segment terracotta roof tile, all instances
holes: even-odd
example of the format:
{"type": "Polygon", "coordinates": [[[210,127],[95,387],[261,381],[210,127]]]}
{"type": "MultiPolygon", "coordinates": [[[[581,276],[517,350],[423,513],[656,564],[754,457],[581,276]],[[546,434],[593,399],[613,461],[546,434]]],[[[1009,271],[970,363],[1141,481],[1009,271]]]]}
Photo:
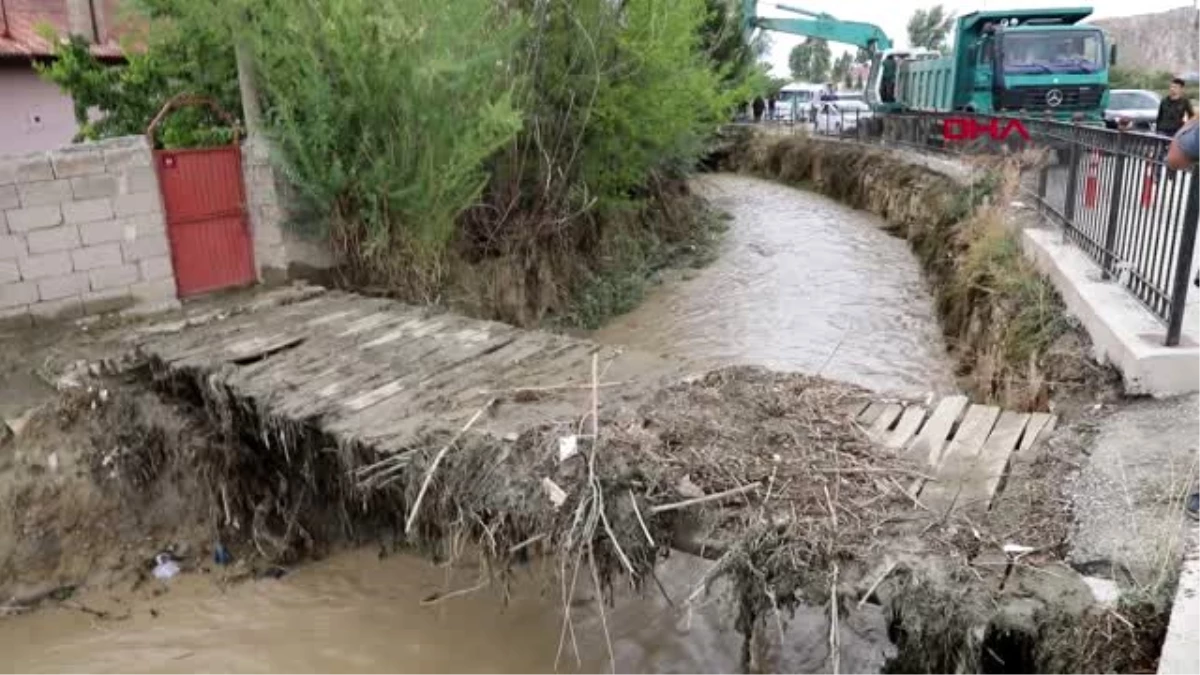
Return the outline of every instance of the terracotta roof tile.
{"type": "MultiPolygon", "coordinates": [[[[0,0],[3,11],[0,21],[0,57],[43,57],[53,55],[52,46],[37,33],[42,25],[48,25],[61,35],[65,36],[69,30],[68,0],[0,0]]],[[[92,53],[100,58],[123,58],[123,52],[118,42],[122,30],[119,8],[120,0],[92,0],[101,29],[105,34],[100,35],[100,41],[91,47],[92,53]]]]}

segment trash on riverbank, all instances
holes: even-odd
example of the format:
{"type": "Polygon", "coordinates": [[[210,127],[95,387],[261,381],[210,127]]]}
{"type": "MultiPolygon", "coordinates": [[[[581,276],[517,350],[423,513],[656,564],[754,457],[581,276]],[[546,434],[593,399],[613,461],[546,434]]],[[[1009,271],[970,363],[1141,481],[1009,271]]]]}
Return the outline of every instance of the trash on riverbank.
{"type": "Polygon", "coordinates": [[[159,553],[155,559],[155,565],[152,571],[154,578],[161,580],[167,580],[176,576],[180,573],[181,569],[178,563],[167,553],[159,553]]]}

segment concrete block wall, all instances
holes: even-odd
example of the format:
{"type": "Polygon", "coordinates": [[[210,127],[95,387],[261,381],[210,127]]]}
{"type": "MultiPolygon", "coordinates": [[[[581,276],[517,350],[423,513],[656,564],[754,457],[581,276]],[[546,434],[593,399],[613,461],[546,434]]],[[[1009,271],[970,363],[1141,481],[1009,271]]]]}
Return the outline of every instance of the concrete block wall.
{"type": "Polygon", "coordinates": [[[260,280],[272,282],[298,275],[307,276],[333,267],[332,256],[325,242],[303,238],[284,225],[287,217],[286,196],[281,188],[286,186],[272,166],[270,145],[265,138],[253,136],[244,141],[242,148],[242,160],[248,212],[253,234],[255,260],[260,280]]]}
{"type": "Polygon", "coordinates": [[[162,206],[150,150],[145,137],[126,137],[64,148],[53,152],[0,158],[0,321],[19,323],[71,318],[138,306],[151,309],[177,304],[175,282],[162,206]]]}

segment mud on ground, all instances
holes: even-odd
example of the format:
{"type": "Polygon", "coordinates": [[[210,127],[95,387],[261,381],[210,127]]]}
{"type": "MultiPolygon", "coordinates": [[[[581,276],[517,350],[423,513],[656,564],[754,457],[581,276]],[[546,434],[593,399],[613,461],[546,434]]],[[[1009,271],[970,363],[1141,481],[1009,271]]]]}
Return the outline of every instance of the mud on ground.
{"type": "MultiPolygon", "coordinates": [[[[1009,528],[1023,524],[1025,503],[980,516],[946,517],[921,510],[892,479],[914,469],[874,448],[851,420],[846,404],[866,396],[863,390],[815,378],[742,367],[715,371],[664,388],[639,401],[602,407],[597,460],[585,439],[575,459],[559,463],[557,442],[568,429],[555,425],[531,428],[514,440],[474,437],[445,459],[417,520],[414,537],[404,538],[401,525],[445,435],[433,436],[395,483],[352,486],[316,477],[304,443],[293,445],[290,466],[254,443],[255,429],[225,435],[211,403],[179,398],[172,384],[139,366],[122,373],[80,377],[80,386],[43,408],[4,450],[2,523],[0,527],[0,588],[13,612],[77,584],[135,589],[146,579],[153,553],[174,548],[188,567],[227,576],[209,561],[216,539],[230,547],[244,575],[366,541],[417,547],[449,559],[468,541],[490,553],[496,571],[529,558],[546,561],[546,571],[590,588],[592,571],[606,598],[629,577],[652,583],[652,566],[670,545],[717,560],[705,586],[731,591],[739,626],[747,638],[741,663],[758,670],[795,669],[779,637],[817,616],[839,617],[847,644],[884,629],[896,644],[891,670],[977,672],[992,649],[1012,658],[1000,636],[1014,634],[1033,642],[1053,616],[1056,625],[1071,625],[1092,603],[1086,587],[1057,562],[1054,527],[1019,566],[1001,552],[1009,528]],[[551,507],[541,478],[549,477],[570,496],[560,510],[551,507]],[[729,496],[690,506],[686,502],[724,492],[729,496]]],[[[323,468],[345,476],[347,467],[334,464],[323,468]]]]}

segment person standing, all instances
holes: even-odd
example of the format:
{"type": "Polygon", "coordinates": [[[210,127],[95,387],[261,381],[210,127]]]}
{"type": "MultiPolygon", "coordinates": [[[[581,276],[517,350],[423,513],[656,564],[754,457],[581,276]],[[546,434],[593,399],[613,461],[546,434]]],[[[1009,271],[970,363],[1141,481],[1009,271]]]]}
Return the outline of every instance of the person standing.
{"type": "Polygon", "coordinates": [[[1184,126],[1186,122],[1196,117],[1196,114],[1189,99],[1184,94],[1184,81],[1180,78],[1174,78],[1170,84],[1168,96],[1161,101],[1156,120],[1156,131],[1161,135],[1173,138],[1184,126]]]}
{"type": "Polygon", "coordinates": [[[761,96],[757,96],[754,100],[752,106],[754,122],[757,123],[761,121],[765,107],[765,102],[761,96]]]}
{"type": "MultiPolygon", "coordinates": [[[[1184,94],[1184,81],[1180,78],[1174,78],[1171,82],[1167,97],[1161,101],[1156,119],[1155,130],[1159,135],[1169,138],[1174,138],[1187,121],[1195,118],[1195,112],[1190,101],[1184,94]]],[[[1164,172],[1169,181],[1174,181],[1175,171],[1169,169],[1164,172]]],[[[1153,181],[1157,183],[1161,174],[1157,171],[1153,181]]]]}

